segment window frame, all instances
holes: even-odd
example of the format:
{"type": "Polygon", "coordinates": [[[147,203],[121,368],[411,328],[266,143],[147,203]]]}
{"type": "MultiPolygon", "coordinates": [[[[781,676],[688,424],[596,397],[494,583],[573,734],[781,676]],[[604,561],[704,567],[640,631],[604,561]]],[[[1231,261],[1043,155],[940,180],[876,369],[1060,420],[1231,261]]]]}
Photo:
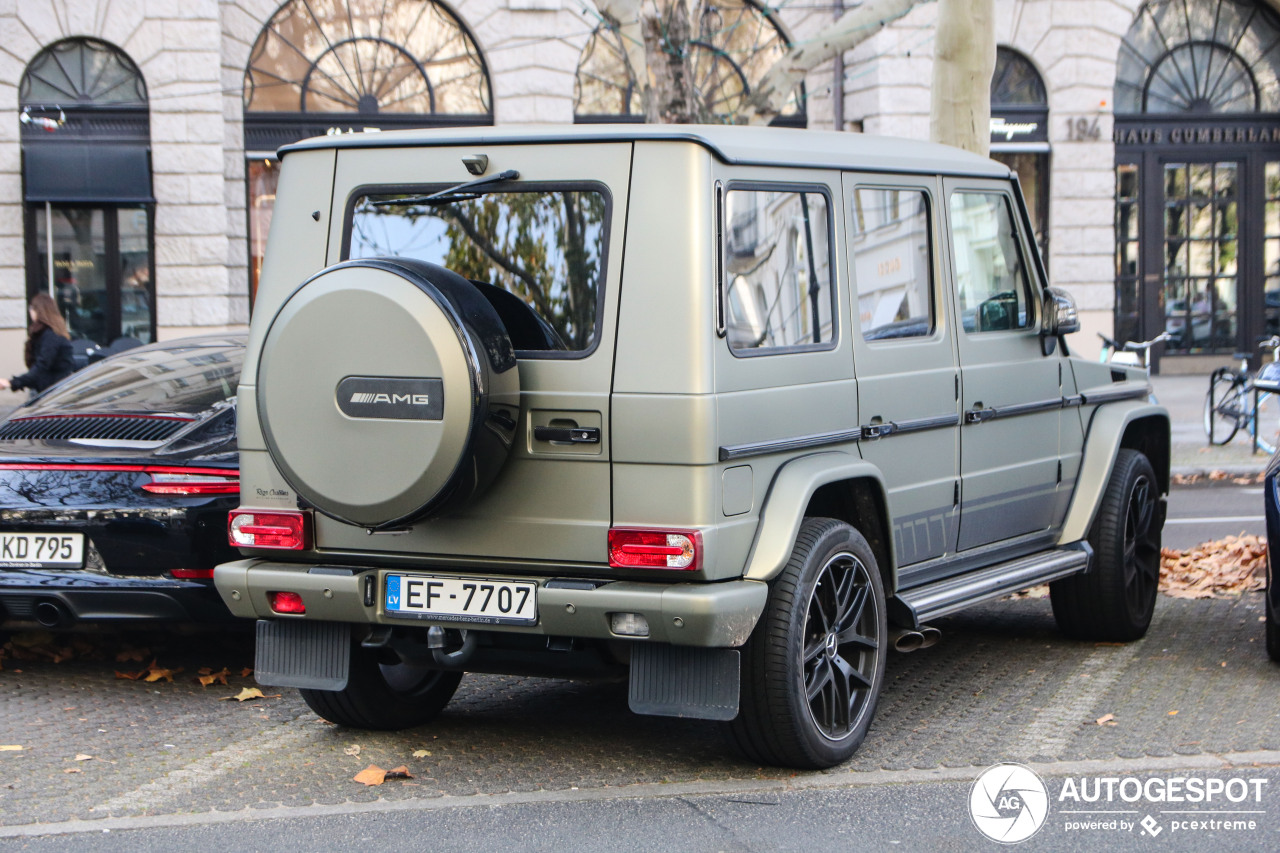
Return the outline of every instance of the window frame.
{"type": "Polygon", "coordinates": [[[971,330],[965,329],[959,304],[960,290],[958,282],[955,283],[955,297],[957,301],[957,325],[960,332],[967,336],[985,337],[994,333],[1017,334],[1037,334],[1040,328],[1041,316],[1041,300],[1036,297],[1043,293],[1043,284],[1038,267],[1034,270],[1028,264],[1028,250],[1023,244],[1028,237],[1024,232],[1026,225],[1025,212],[1007,187],[956,186],[950,189],[947,199],[948,230],[951,256],[952,278],[956,277],[958,262],[956,239],[956,219],[952,201],[957,194],[971,194],[993,196],[1001,199],[1012,230],[1012,242],[1022,274],[1028,321],[1026,325],[1008,329],[995,329],[979,331],[976,327],[976,307],[975,312],[975,328],[971,330]]]}
{"type": "Polygon", "coordinates": [[[930,314],[930,324],[927,333],[916,335],[876,338],[866,338],[866,332],[859,319],[856,325],[863,342],[869,346],[883,346],[935,338],[940,327],[939,317],[941,302],[938,297],[938,259],[936,250],[938,243],[935,232],[935,200],[932,192],[925,186],[905,184],[871,183],[855,183],[849,191],[851,214],[857,218],[860,227],[845,240],[851,274],[850,278],[851,302],[855,303],[861,292],[856,272],[856,253],[853,243],[855,239],[868,233],[865,223],[864,207],[858,194],[860,190],[896,191],[900,196],[894,207],[901,207],[900,194],[904,192],[918,192],[924,201],[925,227],[928,255],[926,259],[929,280],[927,284],[930,314]]]}
{"type": "MultiPolygon", "coordinates": [[[[591,345],[581,350],[515,350],[517,358],[561,361],[586,359],[597,351],[604,333],[604,312],[606,288],[608,283],[609,255],[612,239],[614,208],[613,193],[606,183],[590,179],[566,181],[521,181],[511,190],[490,190],[483,195],[494,195],[533,191],[548,192],[566,191],[598,192],[603,196],[605,205],[602,223],[604,227],[598,261],[600,277],[596,295],[595,315],[591,345]]],[[[430,182],[395,184],[361,184],[352,189],[345,202],[341,248],[338,262],[351,260],[350,253],[357,199],[373,195],[388,195],[403,194],[426,195],[456,186],[454,182],[430,182]]]]}
{"type": "Polygon", "coordinates": [[[718,336],[723,338],[730,353],[736,358],[750,358],[835,350],[840,344],[841,325],[839,321],[838,270],[836,265],[835,220],[832,190],[827,184],[762,180],[733,180],[723,181],[722,202],[718,206],[717,232],[725,237],[720,240],[717,264],[716,303],[719,310],[716,320],[718,330],[726,330],[718,336]],[[728,261],[729,241],[726,237],[731,231],[728,215],[729,209],[729,195],[732,191],[810,193],[822,195],[827,205],[827,238],[830,300],[831,334],[829,339],[820,343],[746,349],[735,348],[728,340],[729,285],[728,261]]]}

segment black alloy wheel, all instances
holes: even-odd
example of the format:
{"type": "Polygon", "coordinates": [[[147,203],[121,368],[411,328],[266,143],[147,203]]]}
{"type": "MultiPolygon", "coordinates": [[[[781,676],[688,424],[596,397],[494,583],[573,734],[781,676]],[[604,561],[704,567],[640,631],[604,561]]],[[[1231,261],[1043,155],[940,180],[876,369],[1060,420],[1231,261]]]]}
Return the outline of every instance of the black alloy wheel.
{"type": "Polygon", "coordinates": [[[1119,451],[1088,540],[1094,551],[1094,565],[1089,572],[1053,582],[1050,587],[1054,615],[1062,632],[1073,638],[1100,641],[1131,641],[1143,637],[1150,623],[1158,593],[1162,523],[1159,511],[1159,488],[1153,468],[1144,454],[1128,448],[1119,451]]]}
{"type": "Polygon", "coordinates": [[[770,601],[743,653],[742,694],[739,717],[729,724],[730,737],[747,757],[764,764],[815,769],[829,767],[847,760],[862,742],[873,717],[883,679],[887,646],[887,622],[882,580],[875,558],[862,535],[845,523],[830,518],[809,518],[803,523],[790,561],[771,585],[770,601]]]}

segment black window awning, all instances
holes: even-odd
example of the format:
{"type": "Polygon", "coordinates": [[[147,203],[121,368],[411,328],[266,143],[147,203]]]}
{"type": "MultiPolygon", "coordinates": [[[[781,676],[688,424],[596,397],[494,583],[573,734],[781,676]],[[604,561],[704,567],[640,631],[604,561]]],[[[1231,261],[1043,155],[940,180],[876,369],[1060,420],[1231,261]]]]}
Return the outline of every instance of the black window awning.
{"type": "Polygon", "coordinates": [[[144,144],[71,141],[28,142],[23,145],[24,196],[27,202],[78,203],[153,203],[149,146],[144,144]]]}

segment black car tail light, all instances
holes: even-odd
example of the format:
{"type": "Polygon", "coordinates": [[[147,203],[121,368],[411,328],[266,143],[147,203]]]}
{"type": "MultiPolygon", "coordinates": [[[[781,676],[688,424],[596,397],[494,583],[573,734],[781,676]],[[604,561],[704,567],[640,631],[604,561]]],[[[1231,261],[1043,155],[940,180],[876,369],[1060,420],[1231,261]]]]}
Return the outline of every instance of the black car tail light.
{"type": "Polygon", "coordinates": [[[204,495],[237,494],[239,490],[239,474],[238,469],[209,468],[178,466],[89,464],[78,463],[0,463],[0,471],[57,471],[80,472],[129,473],[147,474],[150,479],[139,484],[140,489],[152,494],[171,495],[204,495]]]}

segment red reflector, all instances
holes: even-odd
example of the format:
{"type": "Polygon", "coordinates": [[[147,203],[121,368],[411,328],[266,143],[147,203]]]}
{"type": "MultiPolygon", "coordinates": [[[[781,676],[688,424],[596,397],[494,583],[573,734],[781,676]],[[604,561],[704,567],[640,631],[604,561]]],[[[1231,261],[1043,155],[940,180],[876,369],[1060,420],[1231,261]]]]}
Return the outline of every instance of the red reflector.
{"type": "Polygon", "coordinates": [[[210,569],[174,569],[169,573],[176,579],[212,579],[214,571],[211,567],[210,569]]]}
{"type": "Polygon", "coordinates": [[[300,511],[290,512],[238,509],[229,513],[228,535],[230,544],[235,547],[263,548],[289,550],[305,550],[310,547],[309,522],[308,515],[300,511]]]}
{"type": "Polygon", "coordinates": [[[683,530],[659,530],[615,528],[608,531],[609,566],[623,568],[646,568],[696,570],[700,568],[701,548],[701,535],[699,531],[683,530]]]}
{"type": "Polygon", "coordinates": [[[304,604],[301,595],[295,592],[283,591],[269,591],[267,595],[269,603],[273,611],[280,613],[292,613],[299,614],[307,612],[304,604]]]}

